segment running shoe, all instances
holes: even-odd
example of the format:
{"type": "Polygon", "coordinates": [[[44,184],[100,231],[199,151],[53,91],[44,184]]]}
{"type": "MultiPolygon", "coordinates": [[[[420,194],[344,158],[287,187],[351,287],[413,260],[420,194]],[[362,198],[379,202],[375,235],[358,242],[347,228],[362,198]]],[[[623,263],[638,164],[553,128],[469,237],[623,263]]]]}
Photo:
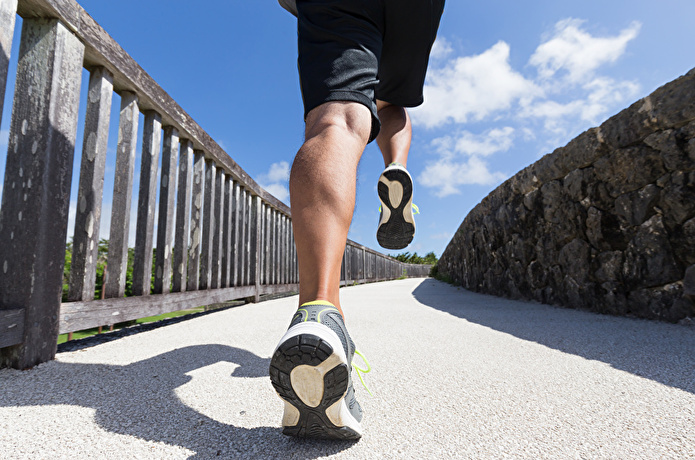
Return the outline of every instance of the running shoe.
{"type": "Polygon", "coordinates": [[[414,238],[415,228],[412,199],[413,191],[413,182],[410,175],[403,165],[396,163],[391,163],[380,176],[378,184],[378,194],[381,204],[380,208],[381,212],[380,220],[377,231],[377,242],[386,249],[404,249],[414,238]]]}
{"type": "Polygon", "coordinates": [[[336,307],[326,301],[316,301],[303,304],[296,312],[286,333],[282,338],[272,356],[269,370],[271,381],[278,394],[285,402],[282,424],[284,435],[303,437],[354,440],[362,437],[362,409],[356,400],[351,375],[355,346],[348,333],[342,316],[336,307]]]}

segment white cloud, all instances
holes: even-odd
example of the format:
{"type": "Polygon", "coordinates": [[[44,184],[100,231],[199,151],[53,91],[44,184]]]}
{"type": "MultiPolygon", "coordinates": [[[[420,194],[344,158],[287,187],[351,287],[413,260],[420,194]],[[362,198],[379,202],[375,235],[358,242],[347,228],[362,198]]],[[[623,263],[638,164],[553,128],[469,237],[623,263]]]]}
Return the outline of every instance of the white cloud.
{"type": "Polygon", "coordinates": [[[430,60],[438,60],[443,59],[447,57],[453,53],[453,48],[451,44],[443,37],[437,37],[432,47],[430,54],[430,60]]]}
{"type": "Polygon", "coordinates": [[[594,37],[581,28],[584,21],[570,18],[558,22],[555,27],[555,31],[552,37],[540,45],[530,59],[529,63],[537,68],[540,80],[546,80],[556,77],[561,71],[569,82],[578,83],[586,80],[603,64],[615,62],[618,58],[624,54],[627,44],[637,36],[641,27],[640,22],[634,22],[617,36],[611,37],[594,37]]]}
{"type": "Polygon", "coordinates": [[[482,54],[468,57],[458,57],[448,62],[443,68],[431,69],[424,90],[425,104],[419,108],[412,111],[413,122],[428,127],[437,127],[449,122],[462,123],[481,120],[499,111],[510,109],[515,101],[529,100],[541,93],[540,89],[531,81],[512,69],[509,63],[510,48],[507,43],[500,41],[482,54]]]}
{"type": "Polygon", "coordinates": [[[262,187],[266,189],[266,190],[280,200],[284,202],[289,196],[289,191],[286,185],[278,184],[270,184],[262,187]]]}
{"type": "Polygon", "coordinates": [[[462,161],[456,161],[450,158],[444,157],[433,163],[427,164],[424,170],[418,177],[419,182],[424,186],[435,189],[435,194],[440,197],[461,193],[460,187],[464,185],[491,185],[497,183],[506,178],[504,174],[497,172],[490,172],[487,164],[476,155],[462,161]]]}
{"type": "Polygon", "coordinates": [[[281,201],[286,202],[289,197],[288,183],[289,179],[290,167],[288,162],[283,161],[281,162],[271,164],[267,173],[262,174],[257,177],[256,180],[262,187],[281,201]]]}
{"type": "Polygon", "coordinates": [[[595,125],[601,122],[603,117],[613,108],[625,103],[635,96],[639,90],[639,85],[633,82],[626,81],[618,82],[612,79],[604,77],[598,77],[581,86],[582,92],[580,98],[565,103],[549,99],[536,102],[523,108],[521,112],[522,117],[542,119],[545,131],[563,137],[571,134],[571,127],[579,124],[583,125],[595,125]]]}
{"type": "Polygon", "coordinates": [[[488,131],[483,135],[476,135],[467,131],[460,133],[455,143],[455,148],[456,152],[469,155],[489,156],[497,152],[509,150],[513,143],[514,129],[509,127],[498,129],[492,129],[488,131]]]}
{"type": "Polygon", "coordinates": [[[436,195],[441,197],[461,193],[460,187],[464,185],[489,185],[497,183],[506,178],[503,173],[490,171],[487,163],[483,158],[498,152],[507,150],[512,146],[514,134],[514,128],[506,127],[501,129],[492,129],[478,135],[466,131],[462,131],[455,135],[438,138],[432,141],[432,145],[436,152],[438,159],[433,162],[429,162],[418,178],[423,186],[434,189],[436,195]]]}

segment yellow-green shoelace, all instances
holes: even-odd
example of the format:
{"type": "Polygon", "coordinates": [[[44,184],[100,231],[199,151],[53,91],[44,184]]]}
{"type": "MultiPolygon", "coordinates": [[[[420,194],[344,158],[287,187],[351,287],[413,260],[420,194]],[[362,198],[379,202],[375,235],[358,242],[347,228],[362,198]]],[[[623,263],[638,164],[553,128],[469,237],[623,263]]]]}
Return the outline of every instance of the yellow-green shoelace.
{"type": "Polygon", "coordinates": [[[374,395],[365,383],[362,374],[370,373],[371,367],[369,363],[363,354],[357,350],[355,350],[355,354],[359,356],[362,360],[366,366],[366,370],[358,366],[353,359],[352,364],[353,367],[357,372],[358,377],[361,383],[371,396],[374,395]]]}

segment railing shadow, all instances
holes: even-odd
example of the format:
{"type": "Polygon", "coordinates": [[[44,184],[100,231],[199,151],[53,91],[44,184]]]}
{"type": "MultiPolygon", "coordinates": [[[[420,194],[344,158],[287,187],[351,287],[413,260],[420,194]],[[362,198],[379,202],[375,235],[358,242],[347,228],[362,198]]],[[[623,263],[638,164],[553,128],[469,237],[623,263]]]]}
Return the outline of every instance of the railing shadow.
{"type": "Polygon", "coordinates": [[[246,428],[219,422],[195,410],[182,402],[174,391],[192,380],[188,373],[221,362],[233,363],[239,366],[230,375],[234,378],[268,378],[269,359],[262,358],[246,350],[222,345],[199,345],[182,348],[127,365],[80,364],[53,362],[49,372],[35,375],[30,379],[7,379],[0,397],[0,407],[13,407],[59,405],[72,405],[96,410],[95,421],[103,430],[185,448],[196,453],[190,458],[315,458],[337,453],[350,447],[355,443],[314,440],[300,440],[282,435],[280,427],[269,426],[246,428]],[[60,390],[47,392],[40,389],[50,387],[56,389],[57,382],[61,383],[60,390]]]}
{"type": "Polygon", "coordinates": [[[534,303],[510,300],[476,293],[428,278],[413,291],[413,295],[420,303],[474,323],[567,353],[606,363],[614,368],[695,394],[695,329],[684,326],[653,321],[604,315],[534,303]]]}

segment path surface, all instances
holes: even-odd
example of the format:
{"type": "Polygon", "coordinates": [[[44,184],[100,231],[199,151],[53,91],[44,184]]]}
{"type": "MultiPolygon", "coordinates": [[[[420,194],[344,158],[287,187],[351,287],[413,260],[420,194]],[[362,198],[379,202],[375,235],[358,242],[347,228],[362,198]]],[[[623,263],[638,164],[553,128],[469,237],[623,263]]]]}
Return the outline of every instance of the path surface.
{"type": "Polygon", "coordinates": [[[479,295],[429,279],[397,281],[347,288],[341,291],[350,332],[375,369],[366,379],[375,396],[371,398],[361,386],[356,392],[365,412],[365,436],[357,443],[295,440],[282,435],[279,428],[282,406],[267,377],[268,359],[295,309],[296,296],[226,310],[74,352],[59,353],[57,360],[24,372],[0,370],[0,459],[111,458],[115,459],[194,458],[466,458],[695,458],[695,328],[599,315],[479,295]]]}

